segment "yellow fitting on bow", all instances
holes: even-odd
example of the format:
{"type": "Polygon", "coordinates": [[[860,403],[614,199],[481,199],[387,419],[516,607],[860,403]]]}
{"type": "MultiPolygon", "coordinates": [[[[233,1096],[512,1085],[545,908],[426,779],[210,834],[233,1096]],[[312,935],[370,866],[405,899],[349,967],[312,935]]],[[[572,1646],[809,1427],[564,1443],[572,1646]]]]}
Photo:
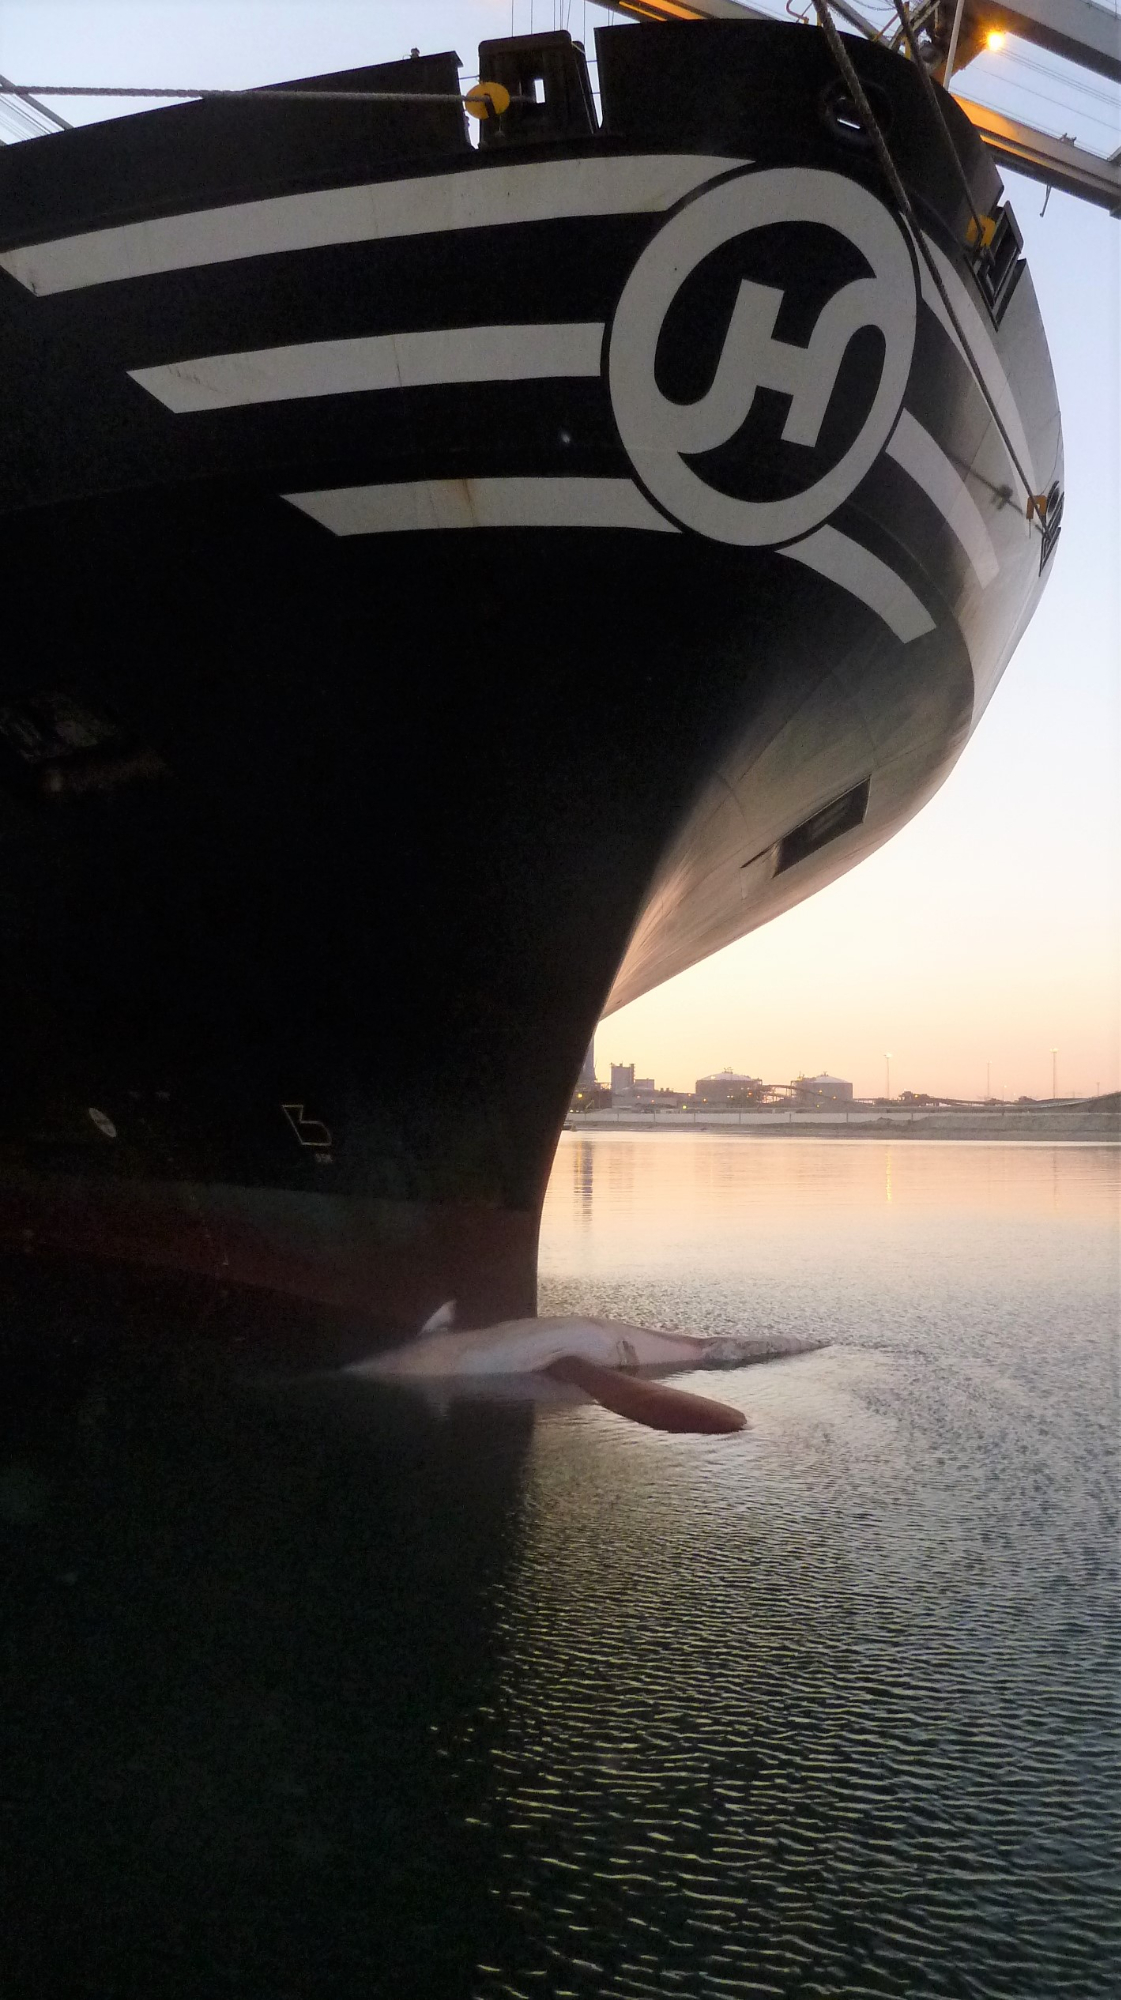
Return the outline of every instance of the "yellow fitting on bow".
{"type": "Polygon", "coordinates": [[[510,107],[511,95],[508,89],[500,83],[480,80],[467,94],[463,101],[466,110],[470,116],[482,122],[501,116],[510,107]]]}

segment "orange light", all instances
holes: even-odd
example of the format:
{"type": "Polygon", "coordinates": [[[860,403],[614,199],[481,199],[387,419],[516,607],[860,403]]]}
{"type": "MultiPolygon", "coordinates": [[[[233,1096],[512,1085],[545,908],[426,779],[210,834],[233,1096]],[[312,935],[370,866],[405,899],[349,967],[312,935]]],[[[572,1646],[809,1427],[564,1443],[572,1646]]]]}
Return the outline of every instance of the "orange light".
{"type": "Polygon", "coordinates": [[[986,47],[991,52],[999,52],[1005,44],[1006,36],[1004,32],[999,30],[992,30],[986,34],[986,47]]]}

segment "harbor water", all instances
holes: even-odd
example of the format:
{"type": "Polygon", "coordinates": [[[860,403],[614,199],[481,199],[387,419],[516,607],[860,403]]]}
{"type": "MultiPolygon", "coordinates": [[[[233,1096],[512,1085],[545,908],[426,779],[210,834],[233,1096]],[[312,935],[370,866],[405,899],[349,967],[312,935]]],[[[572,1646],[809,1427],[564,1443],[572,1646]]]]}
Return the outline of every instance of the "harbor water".
{"type": "Polygon", "coordinates": [[[13,1396],[0,1430],[0,1541],[6,1576],[0,1674],[0,1798],[4,1843],[0,1994],[321,2000],[395,1996],[846,1999],[851,1996],[1101,2000],[1119,1990],[1118,1209],[1121,1151],[1114,1147],[604,1133],[563,1137],[545,1210],[540,1305],[704,1333],[791,1334],[822,1343],[811,1353],[680,1382],[741,1405],[750,1423],[737,1437],[661,1436],[591,1406],[533,1414],[514,1405],[430,1404],[358,1382],[262,1382],[247,1363],[199,1377],[166,1353],[115,1350],[13,1396]]]}

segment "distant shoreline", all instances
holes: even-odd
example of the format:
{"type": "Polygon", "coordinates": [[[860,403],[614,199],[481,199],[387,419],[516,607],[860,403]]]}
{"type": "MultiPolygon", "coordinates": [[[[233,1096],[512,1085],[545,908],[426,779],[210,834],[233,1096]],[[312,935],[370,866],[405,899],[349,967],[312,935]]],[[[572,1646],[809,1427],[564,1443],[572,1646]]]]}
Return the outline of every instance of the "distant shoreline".
{"type": "Polygon", "coordinates": [[[729,1133],[734,1136],[772,1138],[980,1141],[1018,1141],[1121,1146],[1121,1114],[1117,1111],[1040,1111],[1009,1107],[1002,1111],[957,1112],[901,1111],[885,1115],[833,1113],[825,1119],[808,1114],[725,1113],[721,1114],[604,1112],[568,1114],[564,1130],[578,1135],[598,1131],[626,1133],[677,1132],[729,1133]]]}

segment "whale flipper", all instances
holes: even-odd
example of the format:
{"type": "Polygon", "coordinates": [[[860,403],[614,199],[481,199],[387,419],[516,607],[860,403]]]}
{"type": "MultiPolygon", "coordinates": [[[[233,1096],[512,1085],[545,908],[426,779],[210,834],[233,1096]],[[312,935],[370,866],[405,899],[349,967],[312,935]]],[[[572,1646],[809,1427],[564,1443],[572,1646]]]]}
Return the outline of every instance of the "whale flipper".
{"type": "Polygon", "coordinates": [[[456,1307],[456,1302],[453,1298],[440,1306],[421,1327],[417,1339],[437,1333],[450,1330],[454,1326],[456,1307]]]}
{"type": "Polygon", "coordinates": [[[575,1354],[562,1356],[541,1371],[554,1379],[579,1387],[600,1404],[633,1421],[663,1432],[726,1434],[744,1429],[747,1420],[743,1412],[730,1405],[610,1368],[575,1354]]]}

